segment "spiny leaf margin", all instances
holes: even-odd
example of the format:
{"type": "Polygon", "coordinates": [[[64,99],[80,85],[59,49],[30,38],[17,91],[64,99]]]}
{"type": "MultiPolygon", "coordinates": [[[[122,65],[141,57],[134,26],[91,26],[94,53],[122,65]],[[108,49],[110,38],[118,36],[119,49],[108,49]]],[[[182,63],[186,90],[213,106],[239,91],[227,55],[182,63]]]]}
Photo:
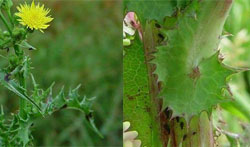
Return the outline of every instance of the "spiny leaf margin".
{"type": "Polygon", "coordinates": [[[173,111],[173,116],[183,116],[188,122],[193,115],[197,115],[204,110],[209,112],[212,107],[224,100],[223,95],[223,91],[228,88],[227,83],[228,78],[237,71],[223,65],[218,57],[219,53],[217,49],[224,23],[231,5],[231,1],[227,0],[219,1],[208,1],[210,0],[199,1],[195,0],[187,7],[185,12],[177,16],[177,25],[178,27],[173,30],[165,30],[167,38],[166,45],[157,47],[158,52],[155,55],[155,59],[151,62],[157,66],[155,73],[158,77],[159,82],[163,82],[163,87],[159,97],[163,99],[163,108],[170,107],[173,111]],[[202,89],[202,87],[207,86],[209,90],[206,90],[206,87],[202,89]]]}

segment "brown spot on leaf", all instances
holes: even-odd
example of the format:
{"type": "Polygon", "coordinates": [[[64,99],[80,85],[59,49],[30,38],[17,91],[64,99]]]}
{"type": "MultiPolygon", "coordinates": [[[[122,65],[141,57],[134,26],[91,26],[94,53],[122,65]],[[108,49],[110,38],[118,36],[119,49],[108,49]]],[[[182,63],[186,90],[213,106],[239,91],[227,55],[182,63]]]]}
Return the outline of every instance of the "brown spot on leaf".
{"type": "Polygon", "coordinates": [[[9,82],[11,74],[8,73],[4,78],[5,81],[8,82],[9,82]]]}
{"type": "Polygon", "coordinates": [[[164,108],[164,114],[165,112],[166,119],[170,119],[172,114],[172,111],[168,109],[168,106],[165,110],[164,108]]]}
{"type": "Polygon", "coordinates": [[[228,86],[230,85],[227,85],[227,89],[231,97],[232,95],[233,97],[233,94],[230,87],[228,86]]]}
{"type": "MultiPolygon", "coordinates": [[[[163,110],[165,111],[161,111],[161,107],[159,110],[160,114],[159,118],[160,120],[161,134],[161,138],[163,145],[163,147],[167,147],[169,138],[169,136],[171,133],[171,128],[169,122],[170,121],[168,117],[172,115],[172,111],[167,108],[163,110]]],[[[162,104],[162,100],[160,100],[159,102],[159,106],[160,108],[162,104]]]]}
{"type": "Polygon", "coordinates": [[[130,100],[134,100],[135,98],[133,96],[127,95],[128,99],[130,100]]]}
{"type": "Polygon", "coordinates": [[[161,26],[157,23],[155,23],[155,25],[157,28],[161,28],[161,26]]]}
{"type": "Polygon", "coordinates": [[[87,121],[91,121],[89,120],[92,119],[93,115],[92,112],[90,113],[85,116],[87,121]]]}
{"type": "Polygon", "coordinates": [[[64,104],[60,109],[60,110],[63,109],[67,108],[67,104],[64,104]]]}
{"type": "Polygon", "coordinates": [[[180,124],[180,128],[183,129],[184,129],[184,122],[181,122],[180,124]]]}
{"type": "Polygon", "coordinates": [[[170,134],[170,126],[168,124],[164,124],[164,128],[167,133],[170,134]]]}
{"type": "Polygon", "coordinates": [[[192,73],[189,74],[189,77],[194,80],[199,78],[201,74],[198,66],[192,69],[192,73]]]}
{"type": "Polygon", "coordinates": [[[158,33],[159,40],[162,41],[163,41],[165,37],[163,37],[165,36],[160,33],[158,33]]]}
{"type": "Polygon", "coordinates": [[[177,115],[176,120],[178,124],[179,121],[179,117],[177,115]]]}
{"type": "Polygon", "coordinates": [[[147,106],[145,108],[146,112],[151,112],[151,108],[147,106]]]}
{"type": "Polygon", "coordinates": [[[186,133],[183,137],[183,142],[187,137],[186,133]]]}
{"type": "Polygon", "coordinates": [[[162,88],[163,83],[161,82],[156,83],[158,84],[158,86],[159,92],[162,88]]]}

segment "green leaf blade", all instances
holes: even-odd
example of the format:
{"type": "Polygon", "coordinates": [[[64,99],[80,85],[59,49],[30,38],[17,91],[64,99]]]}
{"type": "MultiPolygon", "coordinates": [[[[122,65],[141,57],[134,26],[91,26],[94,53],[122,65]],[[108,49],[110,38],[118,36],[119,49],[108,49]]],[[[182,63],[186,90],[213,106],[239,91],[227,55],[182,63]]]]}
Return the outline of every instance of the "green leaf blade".
{"type": "Polygon", "coordinates": [[[135,12],[137,15],[142,24],[146,24],[144,23],[148,20],[156,20],[160,22],[163,22],[163,18],[166,16],[170,16],[173,14],[175,6],[174,8],[173,3],[175,1],[167,0],[169,1],[163,0],[149,0],[151,1],[145,0],[125,0],[125,7],[128,13],[129,12],[135,12]]]}
{"type": "Polygon", "coordinates": [[[235,73],[232,69],[225,67],[221,62],[219,58],[218,45],[225,20],[231,4],[229,0],[215,1],[203,0],[205,1],[194,1],[187,7],[185,12],[179,16],[177,16],[177,27],[173,30],[166,30],[168,39],[166,44],[157,48],[158,51],[155,55],[155,59],[151,62],[157,65],[155,73],[159,78],[157,79],[163,83],[163,88],[159,96],[163,99],[163,108],[170,107],[173,111],[173,116],[184,116],[188,122],[193,115],[197,115],[203,111],[210,111],[212,107],[219,103],[223,100],[222,90],[227,88],[227,79],[231,74],[235,73]]]}
{"type": "Polygon", "coordinates": [[[149,93],[148,79],[147,76],[148,75],[147,71],[147,67],[145,63],[145,59],[144,55],[143,44],[139,37],[138,33],[132,42],[130,46],[126,46],[124,49],[126,53],[123,59],[123,79],[124,83],[123,96],[123,101],[124,121],[129,121],[131,124],[131,130],[138,132],[138,137],[142,142],[142,146],[152,146],[152,115],[150,111],[152,105],[149,93]]]}

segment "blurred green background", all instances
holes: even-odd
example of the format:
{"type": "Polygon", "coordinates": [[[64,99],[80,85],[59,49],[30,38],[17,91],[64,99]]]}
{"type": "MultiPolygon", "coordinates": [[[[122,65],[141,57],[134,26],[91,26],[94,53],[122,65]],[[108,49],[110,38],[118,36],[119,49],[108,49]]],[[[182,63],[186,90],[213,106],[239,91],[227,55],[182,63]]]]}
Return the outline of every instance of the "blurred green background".
{"type": "MultiPolygon", "coordinates": [[[[250,147],[250,71],[245,71],[238,74],[234,75],[232,80],[229,85],[232,93],[227,96],[233,100],[223,104],[213,113],[214,117],[214,124],[217,129],[217,134],[218,146],[228,147],[230,146],[235,147],[240,145],[243,147],[250,147]]],[[[224,57],[224,64],[234,67],[239,67],[245,70],[250,67],[250,1],[246,0],[234,0],[233,4],[232,9],[226,22],[224,29],[224,34],[221,41],[220,46],[221,51],[224,57]]]]}
{"type": "MultiPolygon", "coordinates": [[[[34,76],[41,87],[46,88],[53,82],[56,82],[54,89],[56,93],[64,84],[66,89],[73,88],[82,83],[80,94],[90,97],[96,97],[93,106],[95,121],[97,126],[104,136],[104,140],[99,137],[84,123],[83,119],[85,118],[84,114],[71,110],[62,110],[47,118],[36,121],[32,129],[33,133],[35,146],[122,146],[122,49],[121,37],[122,31],[122,9],[121,1],[60,1],[53,0],[49,1],[40,1],[47,7],[51,9],[50,13],[54,19],[49,28],[43,33],[37,31],[29,36],[28,42],[39,50],[33,51],[26,50],[25,52],[31,56],[34,76]]],[[[18,100],[16,96],[5,89],[0,87],[0,104],[2,104],[6,113],[15,112],[18,110],[18,100]]],[[[15,0],[15,5],[25,2],[15,0]]],[[[1,58],[0,67],[5,65],[1,58]]],[[[13,12],[17,11],[14,6],[13,12]]]]}

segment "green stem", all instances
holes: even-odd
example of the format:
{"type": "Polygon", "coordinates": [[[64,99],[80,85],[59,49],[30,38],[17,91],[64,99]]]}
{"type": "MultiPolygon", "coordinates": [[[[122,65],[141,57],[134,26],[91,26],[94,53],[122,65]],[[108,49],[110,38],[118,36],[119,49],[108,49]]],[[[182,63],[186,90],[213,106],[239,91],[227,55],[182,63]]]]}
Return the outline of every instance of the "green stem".
{"type": "Polygon", "coordinates": [[[11,35],[12,35],[12,31],[10,26],[9,25],[2,12],[0,10],[0,17],[7,29],[10,34],[11,35]]]}
{"type": "Polygon", "coordinates": [[[7,10],[8,17],[12,25],[13,27],[14,25],[14,21],[12,16],[11,13],[10,9],[7,10]]]}
{"type": "MultiPolygon", "coordinates": [[[[25,99],[20,98],[19,101],[20,108],[20,112],[19,113],[22,118],[25,119],[26,115],[25,110],[27,104],[25,99]]],[[[20,84],[20,86],[24,88],[25,90],[26,88],[26,83],[23,73],[21,72],[18,76],[18,80],[20,84]]],[[[22,57],[23,55],[22,49],[21,51],[18,45],[14,45],[15,54],[19,57],[22,57]]]]}
{"type": "Polygon", "coordinates": [[[14,47],[15,53],[18,57],[21,57],[24,58],[22,57],[24,53],[22,52],[24,51],[20,50],[19,46],[14,43],[14,47]]]}
{"type": "MultiPolygon", "coordinates": [[[[25,99],[21,98],[19,99],[20,107],[20,115],[23,119],[26,117],[25,113],[26,115],[25,111],[26,105],[27,104],[25,99]]],[[[26,83],[24,77],[22,73],[20,73],[19,81],[21,86],[24,88],[26,88],[26,83]]]]}

